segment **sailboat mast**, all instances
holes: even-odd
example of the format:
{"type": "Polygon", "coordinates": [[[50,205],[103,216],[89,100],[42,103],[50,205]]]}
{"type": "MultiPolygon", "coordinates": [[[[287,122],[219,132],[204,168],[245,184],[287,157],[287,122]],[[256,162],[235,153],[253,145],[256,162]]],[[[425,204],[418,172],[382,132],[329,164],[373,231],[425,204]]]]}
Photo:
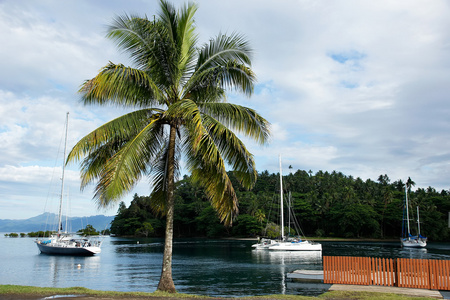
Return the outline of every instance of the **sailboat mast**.
{"type": "Polygon", "coordinates": [[[291,203],[291,191],[289,191],[288,196],[288,231],[289,229],[288,233],[288,237],[290,237],[291,231],[291,206],[292,208],[291,203]]]}
{"type": "Polygon", "coordinates": [[[418,235],[417,235],[420,239],[420,226],[419,211],[419,206],[417,206],[417,219],[418,231],[418,235]]]}
{"type": "Polygon", "coordinates": [[[66,126],[64,147],[63,162],[62,170],[61,185],[60,202],[58,220],[58,235],[62,234],[61,233],[62,221],[62,206],[64,190],[64,178],[65,174],[66,156],[67,141],[68,129],[68,124],[69,112],[67,112],[66,117],[66,126]]]}
{"type": "Polygon", "coordinates": [[[280,195],[281,219],[281,239],[284,240],[284,215],[283,196],[283,190],[282,175],[281,156],[282,155],[279,155],[279,159],[280,177],[280,195]]]}
{"type": "Polygon", "coordinates": [[[408,237],[409,240],[410,232],[410,225],[409,212],[408,195],[408,189],[406,184],[405,186],[405,190],[406,204],[407,220],[408,237]]]}

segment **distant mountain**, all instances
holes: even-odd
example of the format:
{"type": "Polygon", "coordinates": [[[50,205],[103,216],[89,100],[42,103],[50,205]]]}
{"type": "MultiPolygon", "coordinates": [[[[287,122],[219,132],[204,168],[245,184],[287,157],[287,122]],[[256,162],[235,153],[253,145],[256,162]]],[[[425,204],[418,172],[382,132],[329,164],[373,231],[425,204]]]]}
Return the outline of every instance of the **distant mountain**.
{"type": "MultiPolygon", "coordinates": [[[[22,232],[26,233],[35,231],[46,230],[56,230],[58,221],[56,214],[48,213],[45,213],[28,219],[18,220],[0,219],[0,232],[5,232],[9,233],[14,232],[22,232]]],[[[76,217],[68,218],[69,231],[74,232],[86,227],[88,224],[93,226],[98,232],[109,228],[114,216],[95,215],[97,216],[83,217],[76,217]]],[[[62,216],[65,224],[66,217],[62,216]]]]}

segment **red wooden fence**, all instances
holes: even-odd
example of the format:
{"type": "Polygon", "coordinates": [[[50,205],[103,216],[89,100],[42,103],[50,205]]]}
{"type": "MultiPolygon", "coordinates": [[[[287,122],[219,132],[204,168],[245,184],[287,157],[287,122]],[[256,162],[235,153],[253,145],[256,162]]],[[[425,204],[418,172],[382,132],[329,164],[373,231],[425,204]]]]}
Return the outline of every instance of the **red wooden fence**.
{"type": "Polygon", "coordinates": [[[446,260],[436,260],[406,259],[402,258],[392,259],[361,257],[323,256],[324,283],[350,284],[359,285],[378,285],[429,289],[444,290],[450,290],[450,261],[446,260]]]}

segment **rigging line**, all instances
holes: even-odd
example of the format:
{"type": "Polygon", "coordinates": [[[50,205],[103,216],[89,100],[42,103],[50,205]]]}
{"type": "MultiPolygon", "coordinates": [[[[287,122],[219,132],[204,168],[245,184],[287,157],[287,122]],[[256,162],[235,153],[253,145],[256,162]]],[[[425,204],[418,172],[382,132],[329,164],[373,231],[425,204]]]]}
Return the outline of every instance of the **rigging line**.
{"type": "Polygon", "coordinates": [[[291,223],[292,222],[293,223],[295,231],[298,232],[306,241],[306,237],[302,229],[302,227],[295,214],[293,206],[293,200],[289,201],[291,202],[289,207],[288,210],[289,215],[292,219],[291,223]]]}
{"type": "MultiPolygon", "coordinates": [[[[47,193],[46,200],[44,205],[44,209],[43,213],[49,212],[49,208],[48,210],[50,195],[53,194],[53,193],[52,189],[55,188],[55,178],[57,178],[57,175],[55,175],[57,167],[59,165],[58,161],[60,160],[60,156],[62,147],[64,140],[66,124],[64,124],[63,129],[61,132],[61,135],[59,144],[57,152],[52,169],[52,172],[50,180],[49,187],[47,193]]],[[[43,232],[44,231],[50,231],[50,214],[48,214],[47,213],[43,232]]]]}
{"type": "Polygon", "coordinates": [[[266,221],[266,225],[264,229],[264,236],[267,236],[267,228],[270,221],[270,216],[272,211],[274,199],[275,199],[275,194],[272,198],[272,199],[269,206],[269,213],[266,221]]]}
{"type": "Polygon", "coordinates": [[[293,208],[291,212],[293,220],[293,221],[297,231],[298,231],[303,238],[304,239],[306,240],[306,236],[303,231],[299,221],[298,220],[295,214],[293,208]]]}

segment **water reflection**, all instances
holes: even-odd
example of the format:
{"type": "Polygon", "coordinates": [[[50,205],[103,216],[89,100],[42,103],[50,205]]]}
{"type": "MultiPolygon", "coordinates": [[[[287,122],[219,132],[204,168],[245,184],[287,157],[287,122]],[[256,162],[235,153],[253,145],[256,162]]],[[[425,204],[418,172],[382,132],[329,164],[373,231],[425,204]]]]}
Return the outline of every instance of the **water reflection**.
{"type": "Polygon", "coordinates": [[[259,250],[252,250],[252,254],[253,262],[257,264],[263,264],[271,266],[271,272],[278,273],[280,280],[279,290],[281,294],[286,294],[288,289],[288,282],[286,282],[286,274],[298,269],[312,269],[316,270],[321,267],[322,261],[322,255],[321,251],[281,251],[259,250]]]}
{"type": "Polygon", "coordinates": [[[49,255],[38,254],[34,256],[34,261],[32,273],[35,277],[34,281],[45,282],[51,286],[65,286],[67,281],[66,278],[70,277],[72,281],[81,283],[82,284],[87,280],[91,279],[94,280],[100,273],[101,264],[100,263],[101,258],[99,256],[85,257],[54,256],[49,255]]]}
{"type": "Polygon", "coordinates": [[[116,238],[110,241],[113,251],[114,261],[112,273],[114,275],[111,279],[116,286],[119,286],[123,289],[133,291],[146,291],[150,292],[155,290],[161,273],[162,255],[163,244],[159,239],[143,238],[139,239],[127,238],[116,238]]]}
{"type": "Polygon", "coordinates": [[[322,260],[322,251],[280,251],[258,250],[252,250],[252,254],[255,259],[255,263],[267,263],[274,264],[291,265],[295,264],[304,266],[321,264],[322,260]]]}
{"type": "Polygon", "coordinates": [[[400,252],[399,250],[400,257],[404,258],[415,259],[426,259],[430,256],[427,255],[427,249],[423,248],[401,248],[400,252]]]}

